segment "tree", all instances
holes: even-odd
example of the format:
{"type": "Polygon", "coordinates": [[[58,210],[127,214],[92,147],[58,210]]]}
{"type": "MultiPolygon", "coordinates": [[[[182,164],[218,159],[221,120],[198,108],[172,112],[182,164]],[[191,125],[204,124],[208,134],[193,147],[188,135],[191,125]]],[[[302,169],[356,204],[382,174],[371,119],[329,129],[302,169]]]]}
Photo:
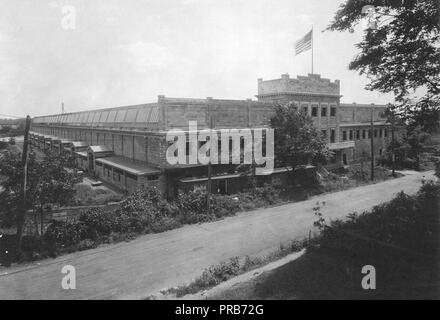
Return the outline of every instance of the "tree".
{"type": "MultiPolygon", "coordinates": [[[[44,214],[50,205],[64,205],[73,198],[75,191],[72,187],[82,179],[75,170],[65,168],[67,159],[58,155],[49,154],[39,162],[36,158],[34,152],[29,153],[27,177],[27,200],[25,206],[26,210],[32,209],[40,213],[41,218],[43,223],[44,214]]],[[[0,171],[4,178],[1,183],[3,190],[0,194],[0,207],[1,219],[3,224],[11,225],[15,220],[15,216],[20,203],[20,190],[23,173],[21,169],[21,153],[13,152],[8,151],[3,154],[0,163],[0,171]]]]}
{"type": "Polygon", "coordinates": [[[424,147],[424,143],[429,139],[430,135],[422,130],[421,126],[420,126],[408,131],[406,138],[407,147],[408,151],[408,156],[414,159],[416,164],[416,169],[420,169],[420,156],[422,152],[424,147]]]}
{"type": "Polygon", "coordinates": [[[274,131],[275,148],[274,152],[275,156],[275,166],[286,166],[291,167],[293,171],[299,166],[308,164],[312,162],[324,162],[332,156],[332,152],[328,149],[326,141],[314,124],[312,119],[303,112],[298,110],[298,108],[292,103],[285,105],[277,104],[274,108],[274,114],[270,120],[270,124],[274,131]]]}
{"type": "MultiPolygon", "coordinates": [[[[424,148],[424,145],[431,136],[423,130],[421,126],[413,128],[406,126],[395,126],[400,129],[394,132],[394,137],[387,147],[387,150],[382,160],[384,165],[395,165],[401,168],[409,167],[413,169],[419,169],[420,165],[420,158],[424,148]],[[394,161],[392,160],[394,155],[394,161]]],[[[395,121],[399,124],[399,119],[395,121]]]]}
{"type": "Polygon", "coordinates": [[[440,179],[440,161],[436,161],[435,166],[435,173],[434,173],[437,178],[440,179]]]}
{"type": "Polygon", "coordinates": [[[336,13],[334,19],[327,29],[334,31],[353,31],[355,26],[359,24],[366,15],[364,8],[368,5],[373,8],[376,21],[375,26],[365,29],[363,41],[356,45],[361,51],[350,64],[349,69],[358,71],[362,74],[366,74],[370,80],[367,89],[372,90],[377,90],[383,93],[394,93],[399,108],[408,118],[414,118],[416,122],[424,118],[422,129],[430,129],[432,125],[437,126],[440,112],[440,27],[439,23],[440,9],[440,2],[436,0],[415,1],[395,0],[347,0],[336,13]],[[422,98],[411,97],[415,90],[424,91],[422,98]]]}

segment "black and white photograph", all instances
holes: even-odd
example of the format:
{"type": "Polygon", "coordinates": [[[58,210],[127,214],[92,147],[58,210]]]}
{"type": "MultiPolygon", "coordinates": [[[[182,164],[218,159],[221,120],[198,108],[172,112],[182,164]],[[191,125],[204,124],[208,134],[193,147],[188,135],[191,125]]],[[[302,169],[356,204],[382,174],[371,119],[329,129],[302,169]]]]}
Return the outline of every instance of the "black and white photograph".
{"type": "Polygon", "coordinates": [[[0,0],[0,300],[136,300],[151,307],[160,305],[163,318],[270,318],[279,302],[305,300],[440,300],[440,0],[0,0]]]}

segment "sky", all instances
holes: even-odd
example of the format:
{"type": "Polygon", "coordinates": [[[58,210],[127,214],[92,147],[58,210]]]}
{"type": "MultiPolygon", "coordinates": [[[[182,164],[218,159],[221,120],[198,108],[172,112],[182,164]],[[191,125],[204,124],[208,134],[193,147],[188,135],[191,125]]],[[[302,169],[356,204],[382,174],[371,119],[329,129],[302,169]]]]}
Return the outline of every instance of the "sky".
{"type": "Polygon", "coordinates": [[[279,78],[285,72],[291,76],[311,74],[311,51],[294,56],[294,43],[314,27],[314,72],[332,80],[339,79],[341,83],[342,102],[373,103],[380,104],[390,102],[393,97],[365,90],[368,79],[348,69],[348,64],[358,52],[354,45],[362,40],[362,29],[358,27],[354,33],[324,31],[342,1],[335,0],[84,0],[0,0],[0,114],[23,116],[28,114],[32,116],[60,113],[62,101],[66,112],[156,102],[158,95],[187,98],[255,99],[258,78],[269,79],[279,78]]]}

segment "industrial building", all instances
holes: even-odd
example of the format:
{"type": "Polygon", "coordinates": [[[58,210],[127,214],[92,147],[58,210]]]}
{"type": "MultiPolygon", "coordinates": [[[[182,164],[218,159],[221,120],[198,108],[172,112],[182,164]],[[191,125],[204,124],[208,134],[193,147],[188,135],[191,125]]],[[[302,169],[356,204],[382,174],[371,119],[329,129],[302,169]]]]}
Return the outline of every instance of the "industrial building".
{"type": "MultiPolygon", "coordinates": [[[[359,161],[363,152],[370,153],[370,144],[369,135],[373,133],[375,153],[380,154],[386,146],[388,131],[383,114],[385,106],[372,105],[340,104],[340,84],[338,80],[333,82],[316,74],[291,78],[286,74],[279,79],[265,81],[259,78],[257,100],[188,99],[170,98],[160,95],[155,103],[60,114],[37,117],[32,119],[31,144],[43,150],[70,153],[75,156],[79,167],[100,179],[116,187],[131,192],[142,186],[156,186],[169,197],[173,197],[179,190],[187,190],[207,182],[207,170],[206,165],[197,164],[171,165],[166,161],[166,155],[170,142],[166,140],[167,131],[179,129],[189,135],[189,121],[197,121],[197,130],[211,129],[219,133],[221,129],[264,129],[269,127],[269,121],[274,103],[293,102],[312,117],[315,124],[327,139],[329,148],[335,152],[335,157],[326,165],[331,169],[359,161]],[[374,130],[369,129],[373,120],[374,130]]],[[[214,192],[233,193],[240,189],[240,175],[235,170],[237,165],[217,164],[212,166],[214,192]]],[[[274,177],[282,177],[286,170],[277,167],[267,179],[274,177]]],[[[187,148],[187,158],[191,151],[187,148]]]]}

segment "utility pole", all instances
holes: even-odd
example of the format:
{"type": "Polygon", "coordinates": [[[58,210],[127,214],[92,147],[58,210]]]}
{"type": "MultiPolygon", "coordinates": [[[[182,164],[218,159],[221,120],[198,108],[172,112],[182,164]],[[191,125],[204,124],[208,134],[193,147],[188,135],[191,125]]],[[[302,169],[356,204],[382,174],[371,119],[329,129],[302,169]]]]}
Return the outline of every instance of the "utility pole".
{"type": "Polygon", "coordinates": [[[391,131],[392,155],[392,176],[394,177],[396,176],[395,171],[396,167],[395,160],[395,141],[394,124],[394,115],[392,120],[391,127],[391,131]]]}
{"type": "Polygon", "coordinates": [[[16,216],[17,224],[17,255],[19,256],[21,253],[21,245],[26,212],[27,207],[26,206],[26,199],[27,177],[28,150],[29,138],[29,134],[31,119],[29,115],[26,118],[25,132],[24,137],[24,141],[22,155],[23,180],[22,184],[21,195],[21,200],[17,212],[17,218],[16,216]]]}
{"type": "Polygon", "coordinates": [[[385,114],[387,118],[387,123],[388,121],[391,125],[391,142],[392,162],[392,176],[395,177],[395,171],[396,167],[395,162],[395,132],[394,134],[395,128],[395,119],[396,121],[395,114],[392,109],[393,105],[392,104],[388,104],[385,114]]]}
{"type": "Polygon", "coordinates": [[[373,181],[375,176],[374,167],[375,163],[374,154],[374,114],[374,106],[372,103],[371,112],[370,134],[371,148],[371,178],[369,178],[373,181]]]}
{"type": "Polygon", "coordinates": [[[209,140],[210,145],[209,154],[208,171],[207,190],[207,211],[208,217],[211,213],[211,196],[212,178],[211,180],[212,172],[212,158],[211,160],[212,154],[212,140],[211,142],[212,134],[213,122],[212,113],[212,109],[210,105],[208,105],[208,116],[209,122],[210,136],[209,140]]]}

